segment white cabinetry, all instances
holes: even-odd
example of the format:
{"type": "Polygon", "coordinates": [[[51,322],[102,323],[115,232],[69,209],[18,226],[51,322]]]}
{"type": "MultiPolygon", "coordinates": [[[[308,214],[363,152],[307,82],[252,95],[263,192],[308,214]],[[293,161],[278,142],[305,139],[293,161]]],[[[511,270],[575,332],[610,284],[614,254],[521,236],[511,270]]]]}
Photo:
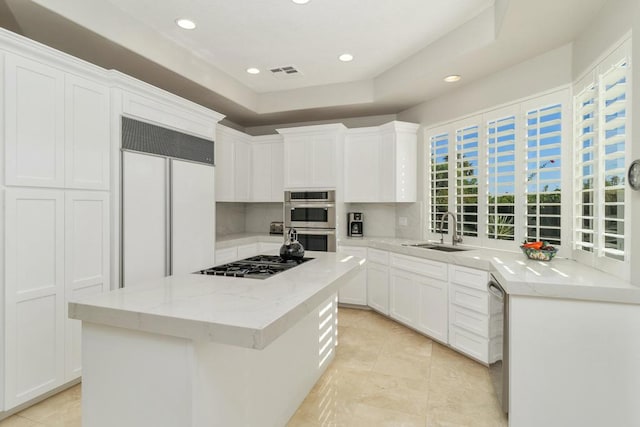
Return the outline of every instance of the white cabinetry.
{"type": "Polygon", "coordinates": [[[65,336],[65,381],[70,381],[81,376],[81,322],[67,317],[68,303],[71,299],[77,299],[100,293],[108,290],[110,286],[109,243],[110,236],[109,205],[109,193],[105,192],[75,191],[67,191],[65,197],[65,305],[64,316],[66,325],[65,336]]]}
{"type": "Polygon", "coordinates": [[[491,306],[491,300],[487,291],[488,273],[483,271],[460,266],[450,265],[449,306],[449,340],[451,347],[484,363],[492,363],[501,358],[501,339],[494,331],[502,329],[495,322],[501,322],[502,310],[500,305],[491,306]]]}
{"type": "Polygon", "coordinates": [[[64,72],[52,67],[15,55],[7,54],[5,58],[5,79],[4,83],[5,101],[5,117],[6,185],[16,185],[63,188],[65,177],[64,170],[65,155],[64,144],[64,111],[65,103],[64,72]]]}
{"type": "Polygon", "coordinates": [[[284,190],[284,144],[281,135],[269,135],[253,137],[251,143],[251,201],[256,202],[282,202],[284,190]]]}
{"type": "Polygon", "coordinates": [[[236,130],[220,125],[218,125],[216,129],[215,151],[216,197],[216,201],[233,202],[249,201],[249,194],[251,162],[251,155],[250,136],[236,130]]]}
{"type": "Polygon", "coordinates": [[[8,54],[5,63],[5,78],[6,168],[6,185],[108,190],[109,186],[109,147],[110,138],[109,115],[109,93],[106,86],[22,57],[8,54]]]}
{"type": "MultiPolygon", "coordinates": [[[[359,273],[338,291],[338,303],[360,305],[367,306],[367,269],[362,269],[359,273]]],[[[367,248],[362,247],[344,246],[340,248],[340,252],[364,259],[367,257],[367,248]]]]}
{"type": "Polygon", "coordinates": [[[341,182],[342,168],[342,152],[345,132],[346,128],[341,124],[330,124],[292,128],[277,129],[284,137],[284,187],[288,189],[305,188],[334,188],[341,182]]]}
{"type": "Polygon", "coordinates": [[[344,155],[345,197],[345,202],[415,202],[417,195],[417,132],[419,125],[396,121],[377,127],[348,129],[345,144],[344,155]]]}
{"type": "Polygon", "coordinates": [[[5,318],[5,397],[6,409],[12,408],[64,383],[65,331],[64,239],[64,192],[60,190],[6,189],[5,240],[5,295],[6,299],[5,318]]]}
{"type": "Polygon", "coordinates": [[[385,315],[389,315],[389,271],[388,262],[389,256],[388,252],[370,248],[367,251],[367,305],[379,312],[385,315]]]}
{"type": "Polygon", "coordinates": [[[232,248],[217,249],[215,252],[215,265],[219,265],[235,261],[239,259],[238,254],[237,247],[230,247],[232,248]]]}
{"type": "Polygon", "coordinates": [[[390,316],[442,342],[447,343],[448,316],[447,303],[448,299],[447,264],[439,262],[397,254],[391,254],[390,287],[390,316]]]}

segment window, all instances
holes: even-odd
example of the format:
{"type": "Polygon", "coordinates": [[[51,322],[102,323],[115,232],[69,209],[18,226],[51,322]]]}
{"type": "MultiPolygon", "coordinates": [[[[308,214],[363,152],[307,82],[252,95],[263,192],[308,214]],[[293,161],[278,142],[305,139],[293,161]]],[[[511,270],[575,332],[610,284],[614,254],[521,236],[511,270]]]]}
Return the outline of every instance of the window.
{"type": "MultiPolygon", "coordinates": [[[[430,169],[431,173],[430,180],[431,184],[430,191],[430,204],[431,208],[430,219],[430,231],[434,233],[439,232],[439,221],[443,213],[448,211],[449,191],[448,152],[449,138],[447,133],[441,133],[430,137],[430,169]]],[[[442,229],[447,230],[448,222],[442,229]]]]}
{"type": "Polygon", "coordinates": [[[478,236],[478,198],[479,170],[478,166],[479,158],[479,128],[476,124],[456,130],[456,211],[458,228],[462,235],[476,237],[478,236]]]}
{"type": "MultiPolygon", "coordinates": [[[[562,189],[563,169],[567,168],[562,159],[562,144],[569,144],[566,108],[570,99],[567,88],[436,127],[426,131],[425,139],[428,145],[428,177],[427,188],[428,212],[427,239],[440,239],[439,225],[442,214],[448,211],[455,212],[459,231],[466,244],[515,250],[523,240],[545,240],[559,247],[561,254],[569,238],[570,228],[566,223],[570,218],[571,204],[561,204],[572,196],[564,197],[562,189]]],[[[444,227],[444,232],[449,233],[451,228],[444,227]]]]}
{"type": "Polygon", "coordinates": [[[516,163],[515,154],[516,145],[515,136],[516,119],[514,115],[487,122],[487,141],[488,173],[487,202],[487,235],[488,239],[509,240],[515,240],[515,167],[516,163]]]}
{"type": "Polygon", "coordinates": [[[626,261],[628,239],[624,221],[630,216],[626,205],[627,191],[625,185],[629,126],[627,115],[629,90],[628,86],[629,72],[629,43],[623,43],[580,82],[574,98],[575,118],[575,170],[574,187],[576,203],[574,230],[574,246],[576,258],[589,262],[600,268],[606,268],[613,263],[626,261]]]}

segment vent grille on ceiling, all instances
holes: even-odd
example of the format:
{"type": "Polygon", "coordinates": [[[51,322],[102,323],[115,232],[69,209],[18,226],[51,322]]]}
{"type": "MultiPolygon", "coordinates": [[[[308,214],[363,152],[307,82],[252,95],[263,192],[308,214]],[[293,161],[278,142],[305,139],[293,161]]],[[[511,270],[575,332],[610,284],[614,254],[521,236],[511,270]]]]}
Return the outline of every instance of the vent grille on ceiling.
{"type": "Polygon", "coordinates": [[[277,78],[283,79],[287,79],[300,76],[304,74],[297,68],[293,65],[287,65],[289,66],[284,66],[272,68],[270,70],[273,76],[277,78]]]}

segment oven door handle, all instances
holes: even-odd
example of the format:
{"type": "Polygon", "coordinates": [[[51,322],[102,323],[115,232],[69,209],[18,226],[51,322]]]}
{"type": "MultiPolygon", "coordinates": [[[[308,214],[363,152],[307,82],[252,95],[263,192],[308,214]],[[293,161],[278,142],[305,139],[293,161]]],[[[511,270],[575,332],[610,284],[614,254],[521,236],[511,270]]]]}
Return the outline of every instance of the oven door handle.
{"type": "Polygon", "coordinates": [[[295,229],[298,235],[335,235],[335,230],[333,229],[318,229],[300,228],[296,227],[295,229]]]}
{"type": "Polygon", "coordinates": [[[288,203],[288,208],[292,210],[298,208],[323,208],[327,209],[336,207],[334,203],[290,203],[289,205],[288,203]]]}

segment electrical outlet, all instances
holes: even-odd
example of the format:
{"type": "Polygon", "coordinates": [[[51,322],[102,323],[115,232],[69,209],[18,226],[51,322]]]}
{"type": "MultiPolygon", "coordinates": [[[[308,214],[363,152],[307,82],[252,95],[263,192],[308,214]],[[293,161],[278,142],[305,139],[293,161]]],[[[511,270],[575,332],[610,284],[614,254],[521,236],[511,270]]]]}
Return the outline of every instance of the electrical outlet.
{"type": "Polygon", "coordinates": [[[399,225],[402,226],[406,226],[408,225],[408,221],[407,217],[402,216],[400,217],[399,218],[399,225]]]}

